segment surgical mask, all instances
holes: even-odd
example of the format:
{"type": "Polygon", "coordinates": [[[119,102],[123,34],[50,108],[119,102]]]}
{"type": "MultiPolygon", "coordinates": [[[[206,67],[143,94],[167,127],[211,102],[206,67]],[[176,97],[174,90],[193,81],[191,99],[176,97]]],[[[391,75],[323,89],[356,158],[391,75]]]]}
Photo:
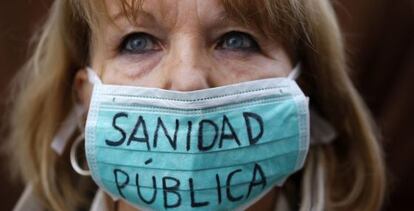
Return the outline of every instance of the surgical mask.
{"type": "Polygon", "coordinates": [[[194,91],[185,92],[142,87],[103,84],[94,71],[88,68],[88,77],[94,85],[86,124],[85,139],[86,156],[91,175],[97,185],[113,197],[123,199],[136,208],[147,210],[230,210],[246,208],[276,186],[281,186],[288,177],[303,167],[309,146],[309,115],[308,100],[293,78],[299,71],[297,67],[287,78],[271,78],[194,91]]]}

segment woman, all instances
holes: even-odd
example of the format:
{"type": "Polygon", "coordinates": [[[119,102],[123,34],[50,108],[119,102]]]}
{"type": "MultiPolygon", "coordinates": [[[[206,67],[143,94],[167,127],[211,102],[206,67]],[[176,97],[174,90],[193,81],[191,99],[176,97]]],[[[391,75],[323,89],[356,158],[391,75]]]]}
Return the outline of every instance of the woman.
{"type": "Polygon", "coordinates": [[[383,198],[385,178],[381,151],[374,134],[369,114],[347,76],[342,41],[332,7],[327,0],[303,1],[295,0],[229,1],[104,1],[56,0],[41,34],[36,50],[19,77],[15,101],[11,116],[12,133],[8,147],[15,168],[29,187],[15,209],[22,209],[29,205],[52,210],[88,210],[185,209],[318,210],[379,210],[383,198]],[[241,157],[255,164],[225,171],[225,164],[240,165],[241,157]],[[217,174],[199,173],[201,167],[214,166],[217,174]],[[285,139],[268,148],[259,147],[268,140],[285,139]],[[310,99],[311,143],[309,148],[309,109],[305,95],[310,99]],[[275,157],[271,165],[262,163],[259,158],[268,156],[275,157]],[[262,114],[262,100],[270,104],[262,114]],[[85,138],[85,151],[77,149],[85,138]],[[126,166],[136,165],[139,160],[141,166],[126,170],[126,166]],[[235,95],[230,99],[213,101],[213,99],[235,95]],[[78,158],[81,153],[86,154],[86,161],[78,158]],[[231,149],[233,154],[223,153],[225,149],[231,149]],[[268,177],[268,170],[278,177],[268,177]],[[91,173],[93,177],[81,177],[91,173]],[[275,88],[270,92],[262,91],[275,88]]]}

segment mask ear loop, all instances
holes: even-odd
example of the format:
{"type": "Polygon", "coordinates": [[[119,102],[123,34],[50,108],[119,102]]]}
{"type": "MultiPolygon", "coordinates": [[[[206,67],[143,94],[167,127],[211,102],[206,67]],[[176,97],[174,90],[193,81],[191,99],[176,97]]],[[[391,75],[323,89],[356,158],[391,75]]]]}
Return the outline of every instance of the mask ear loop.
{"type": "MultiPolygon", "coordinates": [[[[77,149],[82,141],[84,141],[84,132],[82,132],[82,134],[78,136],[72,145],[70,151],[70,159],[71,165],[74,170],[74,171],[83,176],[91,176],[91,171],[82,169],[78,163],[76,154],[77,150],[77,149]]],[[[102,82],[99,77],[96,73],[92,68],[87,67],[86,69],[88,77],[89,82],[93,85],[98,85],[102,84],[102,82]]]]}
{"type": "Polygon", "coordinates": [[[78,163],[76,153],[80,143],[84,140],[84,134],[80,134],[82,135],[79,135],[72,145],[70,151],[70,159],[71,165],[74,170],[74,171],[83,176],[90,176],[91,174],[89,170],[86,170],[82,169],[78,163]]]}
{"type": "MultiPolygon", "coordinates": [[[[61,156],[63,154],[66,147],[72,135],[76,130],[77,126],[80,131],[84,132],[84,125],[78,120],[84,119],[84,115],[86,114],[86,109],[78,103],[75,103],[72,108],[72,109],[65,119],[61,124],[51,143],[51,147],[57,154],[61,156]]],[[[86,68],[87,72],[88,80],[92,85],[97,84],[103,84],[99,78],[95,72],[90,68],[86,68]]],[[[73,101],[76,102],[75,92],[73,88],[73,101]]]]}
{"type": "Polygon", "coordinates": [[[102,82],[98,75],[97,74],[92,68],[88,67],[86,68],[89,82],[93,85],[98,85],[102,84],[102,82]]]}
{"type": "Polygon", "coordinates": [[[79,121],[86,112],[82,106],[78,104],[74,104],[72,109],[63,122],[62,122],[60,127],[54,137],[50,145],[53,150],[60,156],[63,154],[67,144],[70,139],[70,138],[74,132],[75,132],[77,127],[82,131],[82,125],[79,121]]]}
{"type": "Polygon", "coordinates": [[[300,76],[301,72],[301,63],[298,63],[294,68],[289,74],[287,77],[288,79],[295,80],[300,76]]]}

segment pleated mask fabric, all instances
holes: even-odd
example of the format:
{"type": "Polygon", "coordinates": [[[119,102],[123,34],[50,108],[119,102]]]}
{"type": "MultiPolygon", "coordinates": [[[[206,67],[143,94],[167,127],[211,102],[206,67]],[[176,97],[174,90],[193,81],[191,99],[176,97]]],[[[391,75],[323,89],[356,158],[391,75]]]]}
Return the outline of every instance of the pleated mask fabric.
{"type": "Polygon", "coordinates": [[[94,86],[86,124],[85,139],[86,158],[93,178],[97,185],[113,197],[123,198],[127,202],[137,208],[147,210],[230,210],[239,209],[255,201],[275,186],[281,186],[288,177],[303,167],[309,147],[309,112],[308,99],[291,77],[263,79],[196,91],[184,92],[142,87],[103,84],[92,69],[88,69],[88,76],[94,86]]]}

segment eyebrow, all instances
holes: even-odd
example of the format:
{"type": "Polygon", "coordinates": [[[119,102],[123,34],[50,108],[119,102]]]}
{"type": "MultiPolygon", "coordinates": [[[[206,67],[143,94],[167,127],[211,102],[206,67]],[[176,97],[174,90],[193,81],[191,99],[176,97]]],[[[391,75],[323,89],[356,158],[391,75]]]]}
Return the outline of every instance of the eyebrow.
{"type": "Polygon", "coordinates": [[[250,27],[243,22],[244,21],[240,19],[230,15],[224,10],[220,12],[214,20],[214,22],[210,23],[209,22],[209,27],[213,28],[215,27],[224,26],[232,24],[235,24],[239,26],[250,28],[250,27]]]}
{"type": "Polygon", "coordinates": [[[229,16],[226,11],[221,11],[223,12],[220,12],[218,16],[217,21],[224,24],[227,24],[231,22],[238,22],[237,20],[229,16]]]}
{"type": "MultiPolygon", "coordinates": [[[[115,14],[116,15],[110,16],[115,23],[121,19],[126,19],[132,24],[140,25],[148,21],[154,23],[158,23],[158,18],[149,11],[145,11],[142,7],[139,7],[135,9],[123,9],[115,14]]],[[[218,12],[212,21],[207,22],[205,26],[207,31],[210,31],[216,28],[226,27],[226,26],[235,24],[241,27],[246,27],[252,29],[251,26],[246,25],[243,20],[234,16],[229,15],[227,11],[223,9],[222,11],[218,12]]]]}
{"type": "Polygon", "coordinates": [[[130,18],[130,17],[134,18],[134,21],[136,21],[136,18],[142,16],[143,18],[155,20],[156,19],[152,14],[141,9],[138,9],[138,10],[131,11],[133,10],[128,10],[126,11],[122,10],[111,17],[112,20],[116,21],[123,18],[130,18]]]}

